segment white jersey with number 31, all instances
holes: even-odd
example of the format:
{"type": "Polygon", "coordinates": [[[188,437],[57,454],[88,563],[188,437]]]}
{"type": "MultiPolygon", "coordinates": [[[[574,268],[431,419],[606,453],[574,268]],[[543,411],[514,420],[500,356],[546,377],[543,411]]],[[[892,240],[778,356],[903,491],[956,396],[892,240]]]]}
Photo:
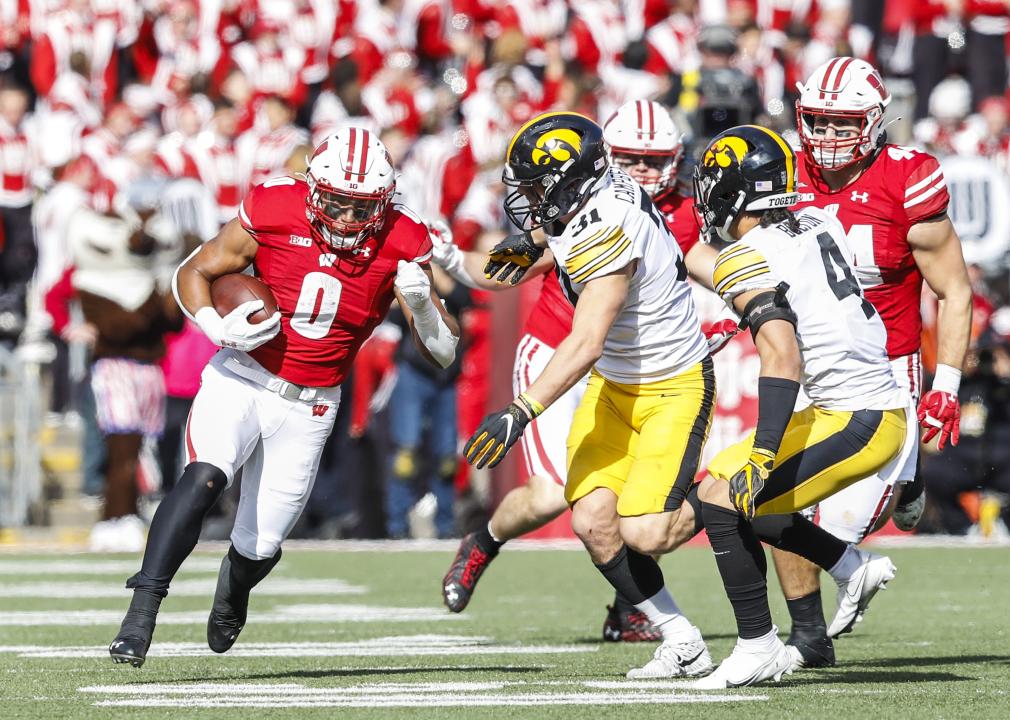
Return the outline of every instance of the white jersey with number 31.
{"type": "Polygon", "coordinates": [[[744,292],[759,289],[773,289],[784,283],[786,299],[797,317],[796,333],[802,360],[802,386],[809,399],[820,408],[835,410],[886,410],[906,407],[905,395],[896,384],[886,352],[887,335],[883,323],[871,304],[864,298],[853,271],[850,252],[842,226],[834,217],[817,208],[808,208],[797,213],[799,232],[794,232],[785,224],[755,228],[721,252],[716,261],[713,277],[716,292],[732,307],[733,298],[744,292]]]}
{"type": "Polygon", "coordinates": [[[559,268],[562,288],[574,304],[588,282],[615,273],[633,262],[637,262],[624,305],[613,322],[605,342],[603,354],[594,368],[610,381],[627,384],[651,383],[672,377],[692,367],[708,355],[708,347],[700,327],[687,277],[683,254],[665,222],[647,194],[621,168],[611,167],[597,183],[589,200],[558,236],[546,235],[559,268]]]}

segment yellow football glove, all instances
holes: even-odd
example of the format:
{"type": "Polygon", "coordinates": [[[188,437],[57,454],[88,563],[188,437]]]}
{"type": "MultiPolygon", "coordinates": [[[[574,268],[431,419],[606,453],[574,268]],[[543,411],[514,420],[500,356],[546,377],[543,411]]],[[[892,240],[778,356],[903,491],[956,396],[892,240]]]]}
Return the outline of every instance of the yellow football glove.
{"type": "Polygon", "coordinates": [[[763,489],[773,467],[775,454],[760,448],[753,448],[750,456],[746,464],[730,478],[729,483],[730,498],[733,504],[744,517],[750,520],[755,516],[758,495],[763,489]]]}

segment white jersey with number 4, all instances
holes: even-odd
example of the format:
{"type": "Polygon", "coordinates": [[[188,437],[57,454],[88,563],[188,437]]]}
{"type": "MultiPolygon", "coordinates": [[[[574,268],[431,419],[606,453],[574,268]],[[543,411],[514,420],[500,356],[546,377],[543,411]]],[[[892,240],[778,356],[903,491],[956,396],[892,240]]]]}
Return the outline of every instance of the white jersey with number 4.
{"type": "Polygon", "coordinates": [[[830,410],[887,410],[907,407],[907,395],[896,384],[886,351],[886,333],[883,323],[871,304],[863,297],[851,264],[851,255],[842,226],[834,217],[817,208],[808,208],[796,214],[800,226],[798,234],[791,231],[786,224],[754,228],[718,255],[713,274],[714,290],[732,307],[734,297],[749,290],[774,289],[784,282],[786,298],[797,318],[796,333],[802,360],[802,386],[814,405],[830,410]]]}
{"type": "Polygon", "coordinates": [[[626,300],[611,327],[595,369],[607,379],[624,384],[652,383],[672,377],[690,368],[708,355],[707,343],[701,331],[687,278],[683,255],[662,217],[647,194],[621,169],[612,166],[598,181],[589,200],[558,236],[546,235],[560,271],[561,285],[574,304],[586,285],[593,280],[616,272],[637,261],[626,300]]]}

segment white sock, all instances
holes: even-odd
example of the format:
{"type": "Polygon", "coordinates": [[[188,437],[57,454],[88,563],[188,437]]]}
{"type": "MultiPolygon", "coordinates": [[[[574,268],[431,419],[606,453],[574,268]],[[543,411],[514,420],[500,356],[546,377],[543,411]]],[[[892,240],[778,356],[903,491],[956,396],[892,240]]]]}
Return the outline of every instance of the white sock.
{"type": "Polygon", "coordinates": [[[773,627],[766,635],[760,637],[747,639],[738,638],[737,645],[740,649],[749,652],[759,652],[773,649],[777,643],[777,628],[773,627]]]}
{"type": "Polygon", "coordinates": [[[646,615],[655,627],[659,628],[665,641],[680,636],[694,630],[694,626],[681,612],[669,591],[664,586],[656,594],[640,603],[635,604],[635,607],[646,615]]]}
{"type": "Polygon", "coordinates": [[[829,573],[836,582],[841,583],[847,582],[852,576],[863,562],[861,555],[855,546],[851,544],[849,544],[842,556],[834,566],[828,570],[829,573]]]}

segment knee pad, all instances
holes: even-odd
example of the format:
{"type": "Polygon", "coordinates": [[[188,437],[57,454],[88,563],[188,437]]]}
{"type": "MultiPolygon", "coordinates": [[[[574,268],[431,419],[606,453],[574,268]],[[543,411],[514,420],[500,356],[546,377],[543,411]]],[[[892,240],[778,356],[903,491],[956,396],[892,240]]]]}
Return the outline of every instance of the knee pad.
{"type": "Polygon", "coordinates": [[[187,466],[173,491],[179,493],[190,507],[197,508],[201,513],[205,513],[213,506],[223,493],[228,483],[227,478],[223,471],[211,464],[202,462],[193,462],[187,466]]]}
{"type": "Polygon", "coordinates": [[[417,460],[415,450],[408,448],[398,448],[394,454],[392,464],[392,473],[394,477],[400,480],[408,480],[414,477],[417,471],[417,460]]]}

